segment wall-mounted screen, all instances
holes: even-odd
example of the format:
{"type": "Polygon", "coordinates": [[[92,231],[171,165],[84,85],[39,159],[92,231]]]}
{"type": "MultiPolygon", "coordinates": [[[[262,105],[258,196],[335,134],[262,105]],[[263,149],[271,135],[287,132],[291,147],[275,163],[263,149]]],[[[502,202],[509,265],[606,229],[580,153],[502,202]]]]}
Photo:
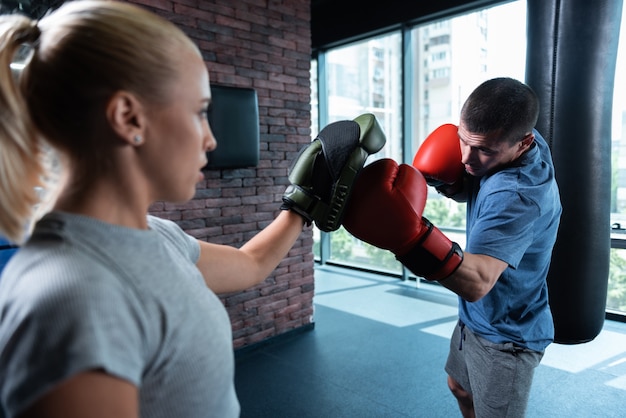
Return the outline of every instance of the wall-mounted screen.
{"type": "Polygon", "coordinates": [[[255,167],[258,163],[260,135],[258,103],[257,95],[255,89],[215,85],[211,85],[212,101],[208,114],[208,119],[213,133],[217,141],[217,148],[213,151],[207,153],[208,163],[205,168],[210,169],[255,167]]]}

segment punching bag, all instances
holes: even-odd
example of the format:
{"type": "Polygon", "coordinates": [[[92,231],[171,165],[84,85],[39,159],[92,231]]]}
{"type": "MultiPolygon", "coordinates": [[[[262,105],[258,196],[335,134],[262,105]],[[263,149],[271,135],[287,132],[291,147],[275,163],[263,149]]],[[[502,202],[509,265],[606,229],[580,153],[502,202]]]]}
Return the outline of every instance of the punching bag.
{"type": "Polygon", "coordinates": [[[622,0],[527,0],[528,13],[526,82],[539,96],[541,107],[537,128],[551,146],[557,181],[560,189],[563,211],[548,278],[549,299],[555,326],[555,342],[565,344],[583,343],[594,339],[602,329],[605,317],[610,251],[611,132],[612,100],[622,5],[622,0]]]}

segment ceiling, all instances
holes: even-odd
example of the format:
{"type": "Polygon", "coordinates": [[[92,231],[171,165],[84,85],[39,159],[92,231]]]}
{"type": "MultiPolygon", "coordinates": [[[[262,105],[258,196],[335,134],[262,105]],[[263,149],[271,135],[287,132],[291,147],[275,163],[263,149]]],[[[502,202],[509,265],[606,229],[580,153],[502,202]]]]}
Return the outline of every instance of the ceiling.
{"type": "Polygon", "coordinates": [[[416,22],[428,18],[443,17],[492,4],[504,2],[508,0],[446,0],[428,1],[386,0],[382,2],[368,2],[361,0],[311,0],[311,17],[312,45],[314,50],[326,48],[353,38],[383,30],[390,27],[416,22]]]}
{"type": "MultiPolygon", "coordinates": [[[[312,46],[314,51],[330,47],[357,37],[427,18],[450,15],[456,13],[490,4],[502,2],[508,0],[448,0],[426,1],[388,0],[378,3],[359,0],[311,0],[311,18],[312,46]]],[[[0,0],[0,13],[14,12],[18,11],[35,18],[41,18],[48,10],[57,8],[65,0],[0,0]]]]}

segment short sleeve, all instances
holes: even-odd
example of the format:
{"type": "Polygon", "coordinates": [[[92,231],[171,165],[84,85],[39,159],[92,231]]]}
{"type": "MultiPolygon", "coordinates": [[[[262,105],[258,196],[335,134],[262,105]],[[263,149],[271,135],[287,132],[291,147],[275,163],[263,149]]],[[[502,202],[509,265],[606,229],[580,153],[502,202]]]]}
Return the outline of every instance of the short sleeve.
{"type": "Polygon", "coordinates": [[[200,248],[196,238],[191,236],[184,231],[175,223],[171,221],[153,216],[148,217],[149,226],[167,239],[169,243],[174,249],[182,254],[186,258],[195,264],[198,260],[200,255],[200,248]]]}
{"type": "Polygon", "coordinates": [[[143,351],[146,332],[142,324],[146,322],[133,295],[105,268],[98,265],[78,263],[62,273],[53,269],[31,268],[20,275],[9,295],[2,295],[2,313],[0,329],[0,379],[2,401],[8,413],[13,415],[21,411],[52,386],[78,373],[89,370],[100,369],[139,386],[148,354],[143,351]]]}
{"type": "Polygon", "coordinates": [[[525,198],[515,191],[501,191],[492,193],[483,200],[480,205],[478,215],[468,235],[466,250],[471,253],[487,255],[501,260],[509,264],[512,268],[517,268],[524,254],[534,239],[534,225],[540,214],[539,208],[534,201],[525,198]]]}

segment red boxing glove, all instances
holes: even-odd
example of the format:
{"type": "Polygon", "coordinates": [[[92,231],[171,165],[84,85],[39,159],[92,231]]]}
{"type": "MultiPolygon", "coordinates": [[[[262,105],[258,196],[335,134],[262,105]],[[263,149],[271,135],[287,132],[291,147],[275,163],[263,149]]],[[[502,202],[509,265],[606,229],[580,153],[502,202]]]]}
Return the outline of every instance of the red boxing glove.
{"type": "Polygon", "coordinates": [[[417,168],[424,176],[428,184],[435,187],[437,190],[447,196],[452,196],[459,193],[463,188],[465,169],[461,159],[461,153],[457,126],[453,124],[444,124],[437,128],[425,139],[416,153],[413,160],[413,167],[417,168]]]}
{"type": "Polygon", "coordinates": [[[458,244],[451,241],[437,228],[421,215],[426,203],[427,185],[423,175],[412,166],[404,164],[399,165],[391,159],[381,159],[363,168],[356,180],[346,208],[343,225],[346,230],[359,239],[380,248],[390,250],[400,262],[415,274],[428,280],[441,280],[452,274],[463,261],[463,253],[458,244]]]}

